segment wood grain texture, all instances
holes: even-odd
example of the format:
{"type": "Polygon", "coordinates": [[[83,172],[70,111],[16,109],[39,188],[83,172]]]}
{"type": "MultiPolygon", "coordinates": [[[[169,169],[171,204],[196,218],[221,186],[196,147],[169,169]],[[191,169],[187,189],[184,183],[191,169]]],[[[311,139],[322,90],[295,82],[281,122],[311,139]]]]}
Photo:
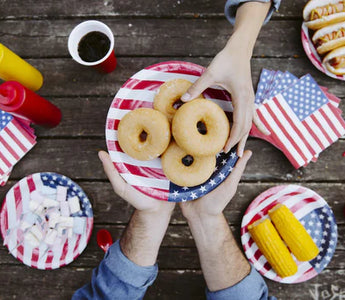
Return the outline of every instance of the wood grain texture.
{"type": "MultiPolygon", "coordinates": [[[[101,17],[105,16],[110,17],[149,17],[153,18],[172,17],[176,18],[191,17],[223,17],[225,0],[216,0],[212,1],[206,0],[196,0],[192,1],[180,0],[170,0],[162,1],[158,0],[148,1],[135,0],[125,1],[110,0],[96,1],[87,0],[81,5],[80,1],[74,0],[69,1],[68,5],[61,1],[48,0],[43,2],[38,2],[34,0],[23,1],[15,0],[4,0],[0,2],[1,18],[6,19],[29,18],[45,18],[49,19],[67,17],[101,17]]],[[[275,15],[276,18],[300,18],[302,9],[307,1],[283,1],[279,11],[275,15]]]]}

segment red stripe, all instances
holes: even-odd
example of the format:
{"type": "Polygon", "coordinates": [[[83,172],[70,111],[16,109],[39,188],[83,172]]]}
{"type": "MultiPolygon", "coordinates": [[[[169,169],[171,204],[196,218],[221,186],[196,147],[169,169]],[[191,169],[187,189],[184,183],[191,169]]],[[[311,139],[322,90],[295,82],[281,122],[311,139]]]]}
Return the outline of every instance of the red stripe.
{"type": "Polygon", "coordinates": [[[149,167],[137,166],[125,163],[117,163],[115,162],[114,164],[119,172],[120,173],[127,173],[142,177],[155,179],[164,180],[168,180],[163,171],[161,168],[155,168],[149,167]]]}
{"type": "Polygon", "coordinates": [[[18,146],[24,153],[28,150],[22,143],[8,127],[7,128],[6,126],[5,131],[18,146]]]}
{"type": "Polygon", "coordinates": [[[45,263],[45,269],[48,269],[46,270],[52,269],[52,263],[54,256],[53,257],[53,252],[50,250],[49,249],[45,263]]]}
{"type": "Polygon", "coordinates": [[[14,158],[14,159],[18,161],[19,159],[20,161],[20,157],[17,153],[7,142],[0,134],[0,142],[14,158]]]}
{"type": "Polygon", "coordinates": [[[35,136],[34,136],[26,131],[27,130],[24,130],[22,126],[14,119],[13,118],[12,124],[16,127],[18,131],[20,131],[22,135],[26,138],[27,142],[28,142],[32,145],[34,145],[36,143],[35,136]]]}
{"type": "Polygon", "coordinates": [[[160,189],[156,188],[145,187],[139,186],[141,187],[135,186],[133,187],[135,188],[144,194],[150,197],[157,198],[155,199],[167,201],[169,196],[169,190],[160,189]]]}
{"type": "Polygon", "coordinates": [[[335,117],[339,122],[344,129],[345,131],[345,122],[341,115],[342,114],[338,112],[337,108],[333,107],[332,105],[328,105],[329,108],[333,113],[335,117]]]}
{"type": "MultiPolygon", "coordinates": [[[[0,152],[0,158],[7,167],[10,168],[12,167],[12,165],[7,159],[5,155],[4,156],[2,152],[0,152]]],[[[5,170],[2,171],[4,175],[5,171],[5,170]]]]}
{"type": "Polygon", "coordinates": [[[30,193],[34,191],[36,188],[35,183],[33,179],[32,175],[29,175],[27,178],[27,182],[29,189],[30,193]]]}
{"type": "MultiPolygon", "coordinates": [[[[338,138],[342,136],[334,125],[332,121],[331,121],[326,113],[323,109],[322,106],[319,110],[320,113],[324,118],[325,119],[329,126],[336,135],[338,138]]],[[[332,111],[331,111],[332,113],[334,112],[332,111]]]]}
{"type": "Polygon", "coordinates": [[[78,235],[77,239],[73,252],[73,258],[75,258],[80,254],[78,250],[79,245],[81,237],[81,235],[78,235]]]}
{"type": "Polygon", "coordinates": [[[37,268],[37,263],[39,259],[39,253],[38,248],[34,248],[36,249],[33,249],[31,257],[31,266],[37,268]]]}
{"type": "MultiPolygon", "coordinates": [[[[296,142],[293,137],[292,138],[287,130],[280,121],[278,117],[271,109],[267,103],[264,105],[272,118],[281,130],[286,138],[288,139],[293,146],[294,148],[300,155],[305,162],[309,160],[307,158],[304,154],[296,142]]],[[[284,153],[289,153],[289,157],[293,158],[293,160],[295,160],[293,156],[287,148],[283,145],[283,149],[284,153]]],[[[284,116],[284,112],[281,111],[281,112],[284,116]]],[[[278,137],[277,135],[277,139],[279,139],[278,137]]]]}
{"type": "Polygon", "coordinates": [[[153,103],[151,102],[138,100],[126,99],[116,98],[119,100],[115,107],[112,103],[111,107],[119,109],[128,110],[134,110],[140,108],[153,108],[153,103]]]}
{"type": "Polygon", "coordinates": [[[273,138],[276,142],[278,146],[283,152],[289,160],[293,166],[294,166],[297,170],[300,166],[296,159],[291,154],[289,151],[285,150],[286,148],[272,128],[269,123],[265,118],[261,112],[259,107],[259,109],[257,109],[257,113],[261,121],[265,126],[271,133],[272,136],[273,134],[273,138]]]}
{"type": "Polygon", "coordinates": [[[109,119],[107,119],[106,128],[110,130],[115,130],[115,125],[117,129],[118,124],[117,126],[116,124],[116,120],[112,119],[107,118],[109,119]]]}
{"type": "MultiPolygon", "coordinates": [[[[281,105],[276,97],[275,97],[272,99],[279,109],[283,114],[286,120],[287,120],[294,130],[304,143],[305,145],[311,153],[313,155],[317,154],[317,152],[315,150],[309,143],[306,139],[304,135],[296,125],[295,123],[286,112],[281,105]]],[[[303,124],[302,121],[301,123],[303,124]]]]}
{"type": "Polygon", "coordinates": [[[126,88],[134,90],[145,90],[154,91],[158,89],[164,82],[165,81],[151,80],[143,80],[132,78],[130,78],[122,87],[122,88],[126,88]]]}
{"type": "Polygon", "coordinates": [[[226,90],[222,89],[218,89],[208,88],[203,92],[203,96],[207,99],[207,98],[211,98],[220,100],[229,101],[231,102],[231,97],[229,93],[226,90]]]}
{"type": "Polygon", "coordinates": [[[174,61],[169,61],[161,63],[160,63],[150,66],[146,68],[145,69],[170,73],[185,74],[189,75],[200,76],[205,70],[205,68],[199,65],[192,63],[188,62],[174,61]]]}
{"type": "Polygon", "coordinates": [[[317,126],[321,131],[328,141],[330,145],[331,144],[333,143],[333,142],[329,135],[328,135],[326,131],[321,124],[317,118],[313,113],[310,117],[315,123],[317,126]]]}
{"type": "Polygon", "coordinates": [[[305,208],[306,210],[306,205],[314,202],[318,202],[316,201],[318,200],[312,197],[307,197],[309,198],[303,198],[305,199],[301,200],[298,202],[293,206],[289,208],[294,214],[298,212],[299,210],[305,208]]]}
{"type": "Polygon", "coordinates": [[[64,244],[60,258],[60,264],[61,266],[66,264],[65,261],[66,256],[68,251],[68,239],[66,239],[66,242],[64,244]]]}
{"type": "Polygon", "coordinates": [[[302,122],[304,126],[305,126],[308,131],[312,136],[317,143],[323,151],[325,148],[325,147],[321,141],[318,137],[315,132],[304,119],[302,122]]]}

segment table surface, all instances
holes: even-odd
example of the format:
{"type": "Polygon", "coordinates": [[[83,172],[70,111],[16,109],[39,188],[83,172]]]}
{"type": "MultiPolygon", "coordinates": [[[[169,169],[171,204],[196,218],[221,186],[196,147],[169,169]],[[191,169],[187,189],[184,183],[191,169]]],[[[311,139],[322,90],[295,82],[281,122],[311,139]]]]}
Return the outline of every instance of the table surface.
{"type": "MultiPolygon", "coordinates": [[[[188,61],[207,66],[216,53],[223,47],[233,29],[223,15],[224,0],[201,0],[197,1],[175,0],[126,1],[106,0],[100,1],[0,0],[0,41],[40,70],[44,77],[43,87],[38,93],[53,102],[62,110],[63,120],[59,126],[51,130],[36,128],[39,143],[16,166],[9,181],[5,187],[0,188],[0,199],[4,198],[7,192],[19,179],[35,172],[50,171],[66,175],[79,184],[88,195],[93,205],[95,225],[89,245],[79,258],[69,265],[55,271],[41,271],[27,267],[12,257],[4,246],[0,246],[0,299],[69,299],[75,290],[90,280],[92,269],[98,265],[103,255],[96,243],[96,232],[102,228],[108,229],[115,240],[120,236],[132,213],[132,208],[114,194],[97,157],[98,150],[105,149],[105,122],[108,109],[115,93],[132,74],[151,64],[171,60],[188,61]],[[104,75],[75,63],[69,55],[67,48],[68,35],[75,25],[87,19],[95,19],[105,22],[114,32],[118,67],[112,74],[104,75]]],[[[341,139],[321,154],[317,163],[313,163],[296,171],[282,153],[266,142],[250,138],[246,146],[253,151],[253,156],[247,167],[235,197],[225,210],[225,214],[238,241],[242,215],[249,204],[259,193],[272,186],[288,183],[296,183],[312,189],[324,197],[334,211],[339,228],[339,240],[333,259],[320,275],[306,282],[294,285],[286,285],[266,280],[272,294],[281,299],[336,299],[343,299],[345,292],[345,218],[342,212],[344,206],[345,178],[343,169],[344,161],[345,141],[341,139]]],[[[300,40],[301,18],[304,1],[284,1],[279,11],[262,30],[256,44],[252,61],[253,82],[256,86],[261,69],[287,70],[298,76],[308,73],[338,97],[345,99],[344,83],[330,78],[315,69],[304,53],[300,40]]],[[[145,299],[204,299],[204,283],[194,242],[187,225],[179,210],[176,209],[159,253],[158,259],[160,270],[157,280],[147,293],[145,299]]],[[[342,102],[340,108],[345,108],[342,102]]]]}

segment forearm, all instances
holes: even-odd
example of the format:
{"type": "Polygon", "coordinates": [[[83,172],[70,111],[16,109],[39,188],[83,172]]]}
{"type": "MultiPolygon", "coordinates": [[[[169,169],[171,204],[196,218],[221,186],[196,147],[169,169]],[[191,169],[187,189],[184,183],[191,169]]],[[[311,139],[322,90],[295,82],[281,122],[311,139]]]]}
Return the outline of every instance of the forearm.
{"type": "Polygon", "coordinates": [[[133,214],[128,226],[120,240],[120,245],[123,253],[128,259],[140,266],[147,266],[154,265],[156,261],[159,249],[161,243],[169,223],[171,212],[169,211],[145,212],[136,210],[133,214]]]}
{"type": "Polygon", "coordinates": [[[197,247],[203,272],[207,286],[210,291],[215,291],[227,288],[236,284],[249,274],[251,267],[240,250],[232,234],[223,214],[215,216],[194,216],[188,220],[189,225],[197,247]]]}
{"type": "Polygon", "coordinates": [[[257,2],[246,2],[241,5],[237,10],[236,16],[236,20],[233,34],[229,40],[228,45],[230,44],[230,41],[247,52],[250,57],[251,55],[257,38],[266,16],[271,6],[270,2],[265,3],[257,2]]]}

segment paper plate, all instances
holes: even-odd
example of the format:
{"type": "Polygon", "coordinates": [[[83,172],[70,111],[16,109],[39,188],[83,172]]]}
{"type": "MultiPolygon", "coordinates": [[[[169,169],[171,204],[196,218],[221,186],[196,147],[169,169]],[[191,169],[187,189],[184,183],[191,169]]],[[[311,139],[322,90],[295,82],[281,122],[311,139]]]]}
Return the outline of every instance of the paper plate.
{"type": "MultiPolygon", "coordinates": [[[[192,63],[179,61],[169,61],[153,65],[146,68],[133,75],[121,88],[115,96],[108,113],[106,124],[106,140],[109,153],[116,168],[125,180],[134,187],[145,194],[160,200],[171,201],[176,202],[194,200],[206,194],[211,191],[221,183],[230,173],[238,158],[234,148],[227,154],[219,153],[217,157],[217,163],[216,170],[208,181],[201,185],[193,187],[180,187],[170,182],[165,176],[162,169],[160,158],[149,161],[141,161],[133,159],[123,152],[117,141],[117,128],[120,120],[129,111],[142,107],[153,108],[153,100],[160,86],[166,81],[177,78],[182,78],[194,82],[198,79],[205,69],[201,66],[192,63]]],[[[223,108],[226,113],[232,112],[231,97],[225,90],[215,87],[206,90],[203,94],[206,98],[215,102],[223,108]]]]}
{"type": "Polygon", "coordinates": [[[257,197],[248,207],[242,220],[241,229],[241,240],[246,256],[256,269],[264,276],[270,279],[278,282],[291,284],[306,281],[318,275],[328,264],[331,260],[335,250],[337,242],[337,227],[334,215],[331,209],[323,198],[315,192],[302,186],[294,185],[282,185],[268,189],[257,197]],[[266,260],[251,237],[248,231],[248,225],[261,218],[268,218],[268,211],[278,203],[284,203],[294,214],[298,220],[302,223],[317,245],[320,251],[316,258],[308,262],[300,262],[293,256],[298,266],[298,270],[296,274],[292,276],[284,278],[279,277],[266,260]]]}
{"type": "Polygon", "coordinates": [[[302,24],[301,32],[301,36],[302,44],[306,54],[314,66],[319,70],[328,76],[337,79],[345,81],[345,75],[336,75],[332,73],[322,64],[322,60],[316,50],[312,42],[310,32],[304,22],[302,24]]]}
{"type": "Polygon", "coordinates": [[[93,212],[89,201],[86,195],[80,187],[70,179],[65,176],[54,173],[35,173],[22,179],[11,188],[4,199],[0,215],[1,233],[5,244],[13,256],[28,266],[45,270],[58,268],[70,263],[82,253],[86,246],[90,238],[93,225],[93,212]],[[54,194],[57,185],[68,187],[68,196],[78,196],[81,207],[81,211],[72,216],[87,217],[86,227],[82,235],[73,233],[72,237],[63,239],[60,244],[53,248],[45,248],[42,242],[39,247],[34,248],[23,239],[23,232],[18,226],[21,215],[29,211],[30,192],[37,190],[45,195],[54,194]]]}

